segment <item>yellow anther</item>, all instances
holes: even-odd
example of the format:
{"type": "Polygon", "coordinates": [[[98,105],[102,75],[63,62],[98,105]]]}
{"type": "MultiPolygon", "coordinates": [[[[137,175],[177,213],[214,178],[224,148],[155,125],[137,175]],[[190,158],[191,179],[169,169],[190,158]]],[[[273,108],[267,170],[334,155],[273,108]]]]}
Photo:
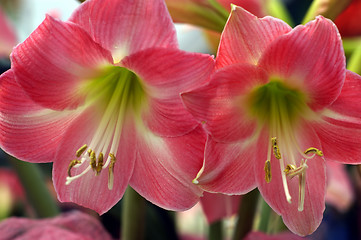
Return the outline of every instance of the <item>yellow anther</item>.
{"type": "Polygon", "coordinates": [[[87,148],[87,146],[85,143],[83,146],[76,151],[76,157],[80,157],[84,152],[87,148]]]}
{"type": "Polygon", "coordinates": [[[265,163],[264,169],[265,171],[265,179],[268,184],[270,182],[272,178],[271,171],[271,165],[270,160],[267,160],[265,163]]]}
{"type": "Polygon", "coordinates": [[[81,161],[76,159],[74,160],[72,160],[69,165],[68,168],[67,172],[69,177],[71,177],[71,169],[76,165],[81,163],[81,161]]]}
{"type": "Polygon", "coordinates": [[[110,191],[113,187],[114,177],[114,167],[116,160],[115,156],[113,156],[115,155],[111,153],[109,154],[110,160],[109,168],[108,171],[109,169],[108,176],[108,188],[110,191]]]}
{"type": "Polygon", "coordinates": [[[88,149],[88,151],[87,151],[89,158],[91,156],[91,152],[94,151],[92,149],[88,149]]]}
{"type": "Polygon", "coordinates": [[[272,141],[273,151],[274,156],[278,159],[281,159],[281,156],[280,151],[278,146],[276,137],[274,137],[270,140],[272,141]]]}
{"type": "Polygon", "coordinates": [[[96,175],[97,175],[101,172],[103,165],[103,154],[101,151],[100,154],[99,153],[96,169],[96,175]]]}
{"type": "Polygon", "coordinates": [[[312,147],[309,148],[303,152],[306,154],[313,153],[321,157],[323,156],[323,152],[320,150],[316,148],[312,147]]]}
{"type": "Polygon", "coordinates": [[[90,164],[93,170],[96,170],[97,163],[96,162],[96,156],[94,151],[91,151],[90,154],[90,164]]]}
{"type": "Polygon", "coordinates": [[[292,171],[296,169],[296,166],[291,164],[288,164],[285,169],[284,171],[286,174],[286,175],[290,173],[292,171]]]}

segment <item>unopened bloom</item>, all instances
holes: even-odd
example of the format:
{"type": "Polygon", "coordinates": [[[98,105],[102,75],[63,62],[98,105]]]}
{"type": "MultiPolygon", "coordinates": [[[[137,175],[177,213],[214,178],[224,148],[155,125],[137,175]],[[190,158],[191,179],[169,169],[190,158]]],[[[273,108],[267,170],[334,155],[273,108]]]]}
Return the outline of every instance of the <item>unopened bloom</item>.
{"type": "Polygon", "coordinates": [[[53,179],[59,200],[75,202],[103,213],[115,204],[122,196],[128,184],[144,197],[156,204],[165,208],[181,210],[191,207],[198,201],[202,191],[190,182],[202,164],[205,137],[198,123],[183,106],[179,93],[193,87],[199,82],[206,81],[213,70],[214,60],[210,55],[188,53],[178,49],[174,26],[162,0],[133,1],[117,0],[88,0],[79,7],[67,22],[63,22],[50,16],[22,43],[15,48],[11,56],[12,68],[1,76],[0,83],[0,144],[4,150],[20,159],[31,162],[53,162],[53,179]]]}
{"type": "Polygon", "coordinates": [[[330,160],[354,164],[361,162],[361,107],[360,103],[361,77],[345,69],[345,59],[339,34],[336,27],[330,20],[320,17],[304,26],[298,26],[293,29],[282,21],[272,17],[259,18],[238,7],[234,7],[222,36],[216,60],[217,71],[212,75],[210,82],[192,91],[183,94],[184,102],[192,113],[203,123],[209,134],[205,152],[204,165],[194,182],[207,191],[231,194],[243,194],[257,187],[266,201],[282,218],[290,230],[300,235],[311,234],[321,222],[324,209],[326,183],[325,160],[330,160]]]}

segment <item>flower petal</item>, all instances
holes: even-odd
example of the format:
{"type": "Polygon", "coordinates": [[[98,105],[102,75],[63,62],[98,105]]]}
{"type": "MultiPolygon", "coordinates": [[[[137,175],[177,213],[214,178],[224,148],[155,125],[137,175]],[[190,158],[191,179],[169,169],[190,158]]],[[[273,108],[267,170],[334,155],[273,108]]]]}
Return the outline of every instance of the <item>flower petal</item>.
{"type": "Polygon", "coordinates": [[[9,22],[6,16],[6,15],[2,9],[0,9],[0,57],[8,57],[11,52],[13,48],[17,43],[17,38],[15,34],[15,30],[11,25],[10,20],[9,22]]]}
{"type": "MultiPolygon", "coordinates": [[[[58,198],[61,202],[73,202],[96,211],[101,215],[106,212],[120,200],[124,193],[132,173],[135,159],[135,142],[134,129],[133,125],[128,122],[124,122],[123,129],[119,142],[118,153],[120,153],[114,167],[114,182],[112,190],[108,189],[108,169],[103,169],[98,176],[91,170],[81,177],[72,181],[69,185],[65,185],[69,165],[72,160],[76,158],[75,154],[78,149],[85,144],[90,145],[93,139],[96,138],[95,133],[100,121],[100,115],[98,109],[90,108],[83,112],[73,124],[69,128],[64,136],[54,161],[53,172],[53,179],[58,198]]],[[[83,163],[79,168],[72,167],[72,176],[78,175],[88,167],[89,163],[83,163]]],[[[104,159],[108,157],[110,149],[110,145],[107,151],[103,151],[104,159]]],[[[98,154],[97,150],[93,150],[98,154]]]]}
{"type": "Polygon", "coordinates": [[[202,165],[205,140],[205,132],[199,127],[188,134],[181,137],[171,138],[161,138],[144,129],[139,131],[137,146],[138,152],[133,174],[129,184],[139,193],[148,200],[162,208],[174,210],[184,210],[188,209],[198,202],[203,191],[192,182],[202,165]]]}
{"type": "Polygon", "coordinates": [[[141,79],[147,92],[149,104],[149,109],[143,115],[143,119],[151,131],[159,135],[166,136],[178,136],[189,132],[195,128],[198,124],[191,115],[185,108],[180,97],[181,92],[191,89],[207,80],[213,70],[214,65],[214,61],[212,57],[206,54],[190,53],[181,50],[165,49],[157,49],[153,48],[132,55],[123,60],[121,65],[135,72],[141,79]]]}
{"type": "Polygon", "coordinates": [[[93,41],[87,33],[78,26],[72,23],[65,23],[55,19],[48,15],[43,23],[22,43],[15,48],[11,56],[13,70],[17,81],[31,99],[42,106],[57,110],[68,109],[74,108],[81,104],[85,96],[79,93],[80,84],[91,77],[96,77],[101,66],[112,61],[110,53],[93,41]]]}
{"type": "MultiPolygon", "coordinates": [[[[323,214],[325,207],[326,176],[325,169],[325,163],[322,158],[316,157],[307,161],[308,168],[306,172],[305,194],[304,207],[304,211],[298,211],[299,183],[298,175],[287,181],[292,203],[288,203],[285,196],[284,187],[282,181],[280,166],[280,161],[272,155],[271,166],[272,180],[267,184],[265,177],[264,165],[267,158],[267,148],[269,141],[265,133],[258,143],[257,161],[255,165],[256,178],[259,189],[264,199],[272,208],[275,212],[281,215],[286,226],[294,233],[302,236],[310,234],[316,230],[322,220],[323,214]]],[[[298,142],[301,149],[306,149],[310,147],[314,147],[321,149],[320,144],[317,137],[310,126],[305,125],[299,129],[297,137],[298,142]]],[[[301,155],[296,155],[297,167],[302,159],[301,155]]]]}
{"type": "Polygon", "coordinates": [[[57,112],[52,110],[46,109],[35,103],[30,99],[16,82],[14,77],[13,70],[9,70],[0,76],[0,82],[0,142],[1,148],[10,154],[22,160],[33,162],[49,162],[53,160],[59,143],[65,131],[72,121],[77,117],[78,113],[74,111],[57,112]]]}
{"type": "Polygon", "coordinates": [[[196,179],[201,187],[205,190],[211,192],[217,192],[227,194],[244,194],[250,191],[256,187],[256,183],[253,170],[253,163],[257,149],[255,144],[245,142],[225,143],[220,143],[215,141],[209,136],[206,144],[204,164],[200,172],[200,176],[196,179]]]}
{"type": "Polygon", "coordinates": [[[115,0],[102,0],[100,1],[88,1],[82,4],[72,16],[69,20],[85,28],[96,42],[100,43],[103,47],[111,51],[115,62],[119,62],[123,57],[148,48],[155,47],[163,47],[174,48],[178,46],[176,36],[175,28],[163,1],[159,0],[141,0],[137,1],[115,0]]]}
{"type": "Polygon", "coordinates": [[[237,195],[231,196],[218,193],[212,193],[204,192],[203,195],[200,200],[201,205],[207,219],[208,223],[212,223],[216,221],[218,221],[224,218],[229,217],[236,213],[237,213],[240,203],[241,199],[241,195],[237,195]]]}
{"type": "Polygon", "coordinates": [[[216,141],[225,142],[231,142],[246,138],[255,132],[256,125],[256,121],[248,115],[243,97],[253,87],[266,82],[268,78],[267,74],[261,69],[255,66],[243,64],[236,64],[219,70],[213,75],[211,81],[207,84],[197,89],[182,94],[183,101],[189,111],[200,121],[205,123],[205,127],[216,141]]]}
{"type": "Polygon", "coordinates": [[[350,208],[355,199],[353,188],[350,177],[346,169],[345,165],[335,162],[328,161],[326,164],[327,166],[327,172],[328,180],[326,196],[326,203],[331,205],[335,207],[339,212],[344,213],[350,208]]]}
{"type": "Polygon", "coordinates": [[[334,24],[329,20],[319,16],[316,20],[312,21],[304,26],[301,25],[292,30],[289,34],[282,36],[269,45],[259,62],[259,66],[265,68],[268,73],[272,76],[283,80],[294,86],[299,88],[308,94],[310,107],[315,110],[319,110],[329,105],[336,99],[340,92],[344,81],[345,73],[345,59],[340,36],[334,24]]]}
{"type": "Polygon", "coordinates": [[[314,129],[321,141],[324,152],[325,159],[348,164],[361,164],[361,141],[360,143],[361,135],[361,124],[358,118],[356,124],[353,118],[348,118],[336,119],[329,117],[323,117],[323,120],[319,122],[312,124],[314,129]]]}
{"type": "Polygon", "coordinates": [[[278,37],[290,31],[291,27],[281,20],[271,17],[267,17],[260,19],[242,8],[235,6],[232,11],[221,37],[219,49],[217,55],[217,68],[236,63],[244,63],[257,64],[260,57],[269,44],[273,42],[278,37]]]}
{"type": "Polygon", "coordinates": [[[340,94],[336,100],[328,108],[332,110],[343,115],[360,118],[361,116],[361,77],[357,74],[347,70],[345,80],[340,94]]]}

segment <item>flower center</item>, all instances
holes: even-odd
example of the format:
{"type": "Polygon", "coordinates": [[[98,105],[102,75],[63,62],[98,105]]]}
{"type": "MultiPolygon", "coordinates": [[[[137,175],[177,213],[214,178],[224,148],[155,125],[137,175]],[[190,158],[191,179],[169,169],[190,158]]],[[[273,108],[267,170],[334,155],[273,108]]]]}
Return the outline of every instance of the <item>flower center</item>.
{"type": "Polygon", "coordinates": [[[95,107],[98,111],[100,116],[98,125],[91,142],[85,144],[78,149],[75,153],[76,159],[69,162],[67,173],[66,183],[67,185],[86,174],[92,169],[96,176],[101,175],[103,169],[108,168],[108,188],[112,190],[114,179],[114,168],[122,131],[125,119],[131,117],[139,120],[141,111],[146,105],[146,94],[143,87],[142,82],[137,75],[125,68],[113,66],[107,68],[99,77],[89,80],[80,87],[80,93],[85,95],[86,99],[84,103],[84,108],[95,107]],[[71,174],[75,172],[75,175],[71,174]]]}
{"type": "Polygon", "coordinates": [[[322,157],[323,153],[319,150],[313,147],[307,149],[302,152],[294,132],[298,130],[299,124],[303,119],[312,118],[312,112],[307,104],[307,96],[299,90],[286,85],[285,83],[279,80],[272,80],[264,85],[255,87],[250,93],[246,101],[248,108],[248,113],[258,121],[259,126],[264,126],[268,128],[270,140],[268,146],[267,158],[264,165],[265,179],[267,183],[271,182],[272,177],[271,164],[271,158],[272,154],[277,160],[280,167],[284,191],[287,201],[291,204],[291,197],[288,186],[287,178],[291,179],[298,175],[299,181],[299,193],[298,210],[302,212],[304,203],[307,163],[308,160],[317,156],[322,157]]]}

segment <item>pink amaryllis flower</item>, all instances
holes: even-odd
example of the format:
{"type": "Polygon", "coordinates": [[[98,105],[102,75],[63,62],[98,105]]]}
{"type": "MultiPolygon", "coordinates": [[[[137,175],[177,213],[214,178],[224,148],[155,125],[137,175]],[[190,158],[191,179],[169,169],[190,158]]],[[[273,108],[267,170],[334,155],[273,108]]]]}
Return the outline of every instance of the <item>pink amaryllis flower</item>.
{"type": "Polygon", "coordinates": [[[355,164],[361,162],[361,107],[360,103],[361,77],[345,69],[345,59],[339,34],[334,24],[321,16],[304,26],[300,25],[292,29],[284,22],[272,17],[258,18],[241,8],[234,6],[222,36],[216,61],[216,70],[208,83],[182,95],[184,102],[194,116],[202,122],[209,134],[206,146],[204,164],[194,182],[207,191],[229,194],[244,194],[257,187],[266,201],[282,218],[290,230],[300,235],[311,234],[321,222],[324,209],[326,183],[325,160],[355,164]]]}
{"type": "Polygon", "coordinates": [[[111,240],[112,238],[97,219],[84,213],[73,211],[74,212],[65,213],[53,218],[39,220],[23,218],[13,217],[3,221],[0,224],[0,235],[2,240],[15,240],[52,239],[82,240],[89,240],[96,239],[111,240]]]}
{"type": "Polygon", "coordinates": [[[193,87],[198,83],[207,80],[214,67],[212,56],[185,52],[178,49],[174,26],[162,0],[127,1],[123,0],[88,0],[77,9],[68,21],[63,22],[50,16],[22,43],[15,48],[11,56],[12,68],[0,77],[0,144],[3,149],[20,159],[31,162],[53,162],[53,181],[60,201],[74,202],[103,213],[113,206],[122,196],[128,184],[148,200],[164,208],[179,210],[190,208],[198,201],[202,191],[191,182],[202,165],[204,145],[206,137],[198,123],[183,106],[179,93],[193,87]]]}

